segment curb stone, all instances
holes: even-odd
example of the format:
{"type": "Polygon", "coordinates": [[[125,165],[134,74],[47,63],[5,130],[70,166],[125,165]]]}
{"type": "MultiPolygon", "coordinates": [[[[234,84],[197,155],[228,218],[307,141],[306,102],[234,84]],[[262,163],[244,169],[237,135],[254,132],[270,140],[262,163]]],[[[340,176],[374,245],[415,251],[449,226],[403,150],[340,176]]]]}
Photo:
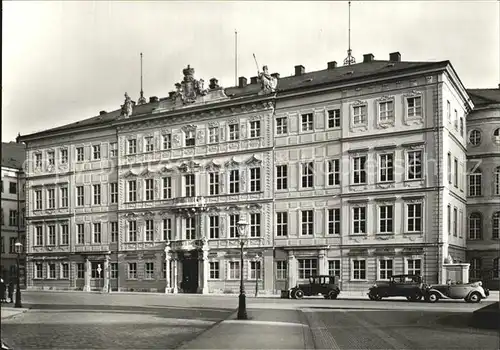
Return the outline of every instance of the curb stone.
{"type": "MultiPolygon", "coordinates": [[[[32,308],[30,307],[27,307],[23,308],[18,312],[3,317],[2,315],[1,320],[9,319],[19,315],[23,314],[32,308]]],[[[4,310],[10,311],[11,308],[1,308],[4,310]]],[[[16,310],[15,308],[14,310],[16,310]]]]}

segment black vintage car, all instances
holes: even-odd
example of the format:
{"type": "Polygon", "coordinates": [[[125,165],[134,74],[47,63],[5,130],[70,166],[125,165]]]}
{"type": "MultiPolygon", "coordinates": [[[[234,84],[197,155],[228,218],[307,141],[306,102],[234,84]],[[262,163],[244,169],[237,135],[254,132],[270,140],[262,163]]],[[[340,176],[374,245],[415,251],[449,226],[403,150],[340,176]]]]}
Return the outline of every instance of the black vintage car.
{"type": "Polygon", "coordinates": [[[309,277],[309,283],[305,284],[299,284],[291,289],[289,294],[291,298],[296,299],[302,299],[303,296],[311,296],[322,295],[326,299],[336,299],[340,292],[340,290],[337,276],[321,275],[316,276],[309,277]]]}
{"type": "Polygon", "coordinates": [[[410,301],[417,301],[422,299],[425,286],[422,282],[422,279],[420,275],[394,275],[390,277],[389,281],[377,281],[369,290],[368,296],[372,300],[380,300],[385,297],[390,297],[401,296],[405,297],[410,301]]]}

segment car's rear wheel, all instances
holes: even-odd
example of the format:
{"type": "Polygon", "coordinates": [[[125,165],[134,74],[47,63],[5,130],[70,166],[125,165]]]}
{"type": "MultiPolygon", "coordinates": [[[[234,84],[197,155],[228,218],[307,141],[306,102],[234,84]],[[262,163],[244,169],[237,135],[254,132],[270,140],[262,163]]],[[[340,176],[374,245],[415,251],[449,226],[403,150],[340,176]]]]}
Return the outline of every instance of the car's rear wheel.
{"type": "Polygon", "coordinates": [[[472,292],[468,299],[468,301],[471,303],[476,303],[480,302],[482,298],[481,297],[480,293],[476,292],[472,292]]]}
{"type": "Polygon", "coordinates": [[[371,294],[370,292],[369,297],[372,300],[378,301],[382,300],[382,298],[378,293],[374,294],[371,294]]]}
{"type": "Polygon", "coordinates": [[[290,292],[290,296],[292,299],[296,299],[296,298],[295,294],[296,290],[291,290],[290,292]]]}
{"type": "Polygon", "coordinates": [[[407,295],[407,300],[410,301],[414,302],[417,301],[421,300],[422,296],[420,293],[415,293],[415,294],[408,296],[407,295]]]}
{"type": "Polygon", "coordinates": [[[328,299],[334,300],[337,299],[338,293],[332,290],[332,292],[331,290],[328,294],[328,299]]]}
{"type": "Polygon", "coordinates": [[[304,292],[303,291],[299,289],[300,290],[296,290],[295,293],[295,299],[302,299],[304,295],[304,292]]]}
{"type": "Polygon", "coordinates": [[[431,292],[426,298],[427,301],[431,303],[434,303],[438,301],[440,297],[439,298],[439,294],[435,292],[431,292]]]}

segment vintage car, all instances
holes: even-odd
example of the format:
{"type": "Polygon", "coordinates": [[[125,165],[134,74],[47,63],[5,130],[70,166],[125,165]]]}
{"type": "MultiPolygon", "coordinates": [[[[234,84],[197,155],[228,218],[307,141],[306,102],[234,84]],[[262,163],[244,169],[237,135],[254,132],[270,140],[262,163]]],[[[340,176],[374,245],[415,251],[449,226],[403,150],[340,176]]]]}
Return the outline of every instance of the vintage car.
{"type": "Polygon", "coordinates": [[[378,281],[369,289],[368,296],[370,300],[380,300],[385,297],[392,297],[401,296],[405,297],[410,301],[417,301],[422,299],[424,286],[420,275],[392,275],[388,281],[378,281]]]}
{"type": "Polygon", "coordinates": [[[326,299],[336,299],[339,294],[340,294],[340,290],[337,276],[321,275],[316,276],[309,277],[309,283],[305,284],[299,284],[289,290],[289,296],[294,299],[301,299],[305,296],[311,296],[322,295],[326,299]]]}
{"type": "Polygon", "coordinates": [[[440,299],[463,299],[467,302],[476,303],[489,296],[489,290],[482,287],[482,281],[464,284],[460,283],[453,283],[449,282],[446,284],[436,284],[427,286],[424,290],[424,296],[425,300],[431,303],[435,303],[440,299]]]}

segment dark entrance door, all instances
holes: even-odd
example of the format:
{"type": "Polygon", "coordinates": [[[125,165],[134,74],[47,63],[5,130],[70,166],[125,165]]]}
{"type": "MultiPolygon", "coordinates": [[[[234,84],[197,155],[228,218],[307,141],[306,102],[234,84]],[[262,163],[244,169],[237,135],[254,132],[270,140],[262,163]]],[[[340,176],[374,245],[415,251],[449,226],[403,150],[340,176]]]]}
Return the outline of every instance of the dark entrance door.
{"type": "Polygon", "coordinates": [[[197,293],[198,289],[198,259],[197,254],[193,254],[188,256],[184,256],[182,270],[182,280],[181,287],[184,293],[197,293]]]}

